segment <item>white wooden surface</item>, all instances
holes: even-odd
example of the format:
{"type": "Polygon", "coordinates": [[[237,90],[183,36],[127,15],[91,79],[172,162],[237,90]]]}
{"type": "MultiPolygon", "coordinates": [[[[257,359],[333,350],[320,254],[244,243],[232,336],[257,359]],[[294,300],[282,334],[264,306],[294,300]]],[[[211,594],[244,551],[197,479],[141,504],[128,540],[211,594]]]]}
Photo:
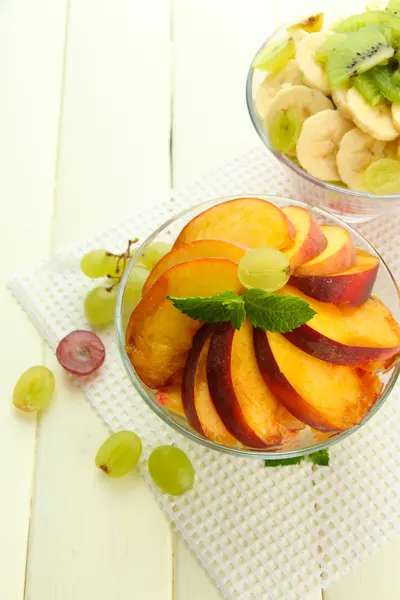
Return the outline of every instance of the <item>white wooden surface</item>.
{"type": "MultiPolygon", "coordinates": [[[[170,5],[164,0],[4,0],[0,5],[0,193],[3,225],[0,240],[0,266],[4,283],[12,273],[49,256],[51,252],[106,225],[155,201],[173,185],[179,185],[257,141],[245,109],[244,80],[250,57],[282,12],[290,14],[290,1],[279,6],[265,0],[173,0],[170,5]]],[[[191,555],[171,533],[167,523],[139,475],[114,483],[100,476],[93,464],[96,449],[108,433],[80,393],[70,387],[56,361],[3,286],[0,290],[2,333],[2,400],[0,407],[0,434],[2,490],[0,496],[0,600],[194,600],[217,600],[221,597],[191,555]],[[57,375],[57,392],[52,408],[38,421],[15,414],[10,401],[13,385],[20,372],[32,364],[46,363],[57,375]]],[[[400,540],[394,540],[343,580],[331,586],[322,596],[327,600],[397,600],[400,596],[400,540]]],[[[304,0],[302,12],[317,4],[304,0]]]]}

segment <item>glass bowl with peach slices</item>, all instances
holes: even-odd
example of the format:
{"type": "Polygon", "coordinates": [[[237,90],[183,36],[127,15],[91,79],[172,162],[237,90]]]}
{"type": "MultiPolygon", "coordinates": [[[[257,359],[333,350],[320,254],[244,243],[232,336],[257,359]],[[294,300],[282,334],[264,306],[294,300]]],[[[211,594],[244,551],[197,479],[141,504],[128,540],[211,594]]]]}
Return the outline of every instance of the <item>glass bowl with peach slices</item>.
{"type": "Polygon", "coordinates": [[[155,231],[134,254],[123,276],[118,295],[115,322],[120,354],[133,386],[150,408],[166,423],[192,440],[212,449],[239,456],[269,459],[294,458],[324,449],[360,428],[385,402],[399,375],[400,337],[400,302],[399,291],[387,265],[367,240],[338,218],[316,207],[285,198],[252,195],[208,201],[178,214],[155,231]],[[136,271],[150,265],[153,269],[140,290],[136,271]]]}
{"type": "Polygon", "coordinates": [[[400,0],[389,0],[388,4],[380,3],[379,9],[369,10],[330,22],[320,13],[279,28],[264,43],[253,59],[247,78],[246,93],[249,113],[254,126],[262,141],[278,160],[283,170],[292,181],[299,199],[328,209],[352,224],[400,209],[400,0]]]}

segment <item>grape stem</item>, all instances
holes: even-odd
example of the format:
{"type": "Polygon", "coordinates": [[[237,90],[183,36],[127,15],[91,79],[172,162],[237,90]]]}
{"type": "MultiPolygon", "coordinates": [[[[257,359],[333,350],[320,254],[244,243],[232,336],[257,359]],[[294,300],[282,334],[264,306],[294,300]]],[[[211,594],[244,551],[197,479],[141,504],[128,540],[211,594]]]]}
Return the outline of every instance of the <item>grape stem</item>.
{"type": "Polygon", "coordinates": [[[106,251],[106,256],[115,257],[117,258],[116,269],[117,276],[115,277],[108,275],[107,276],[108,279],[114,281],[110,287],[106,288],[108,292],[111,292],[114,287],[120,283],[123,272],[124,273],[127,261],[131,258],[131,247],[140,240],[137,238],[132,239],[128,240],[128,244],[126,250],[120,254],[116,254],[106,251]],[[121,262],[122,264],[122,268],[120,271],[121,262]]]}

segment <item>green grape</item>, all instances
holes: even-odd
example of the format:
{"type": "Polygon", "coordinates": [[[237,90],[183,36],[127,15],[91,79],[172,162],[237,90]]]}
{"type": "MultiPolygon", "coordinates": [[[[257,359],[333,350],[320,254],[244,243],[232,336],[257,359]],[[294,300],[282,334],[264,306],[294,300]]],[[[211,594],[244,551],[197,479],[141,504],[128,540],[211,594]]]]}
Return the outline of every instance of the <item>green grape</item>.
{"type": "Polygon", "coordinates": [[[149,473],[156,485],[165,493],[177,496],[181,495],[193,487],[195,476],[195,472],[191,462],[185,453],[180,449],[173,446],[163,445],[152,451],[148,461],[148,467],[149,473]]]}
{"type": "Polygon", "coordinates": [[[134,432],[128,431],[120,431],[110,436],[102,445],[98,451],[95,460],[96,466],[104,471],[109,477],[118,478],[124,476],[134,469],[140,458],[142,450],[142,446],[141,439],[134,432]]]}
{"type": "Polygon", "coordinates": [[[289,261],[286,255],[275,248],[269,247],[260,247],[249,250],[241,259],[238,268],[238,277],[243,286],[249,289],[254,288],[261,289],[269,292],[273,292],[283,287],[287,282],[290,276],[290,268],[289,261]]]}
{"type": "Polygon", "coordinates": [[[295,56],[295,44],[292,38],[287,38],[268,45],[262,48],[253,61],[252,66],[264,71],[280,71],[287,63],[291,59],[295,56]]]}
{"type": "Polygon", "coordinates": [[[106,253],[106,250],[102,249],[98,249],[91,251],[83,256],[80,265],[81,271],[87,276],[91,278],[98,278],[107,276],[109,272],[109,258],[106,253]]]}
{"type": "Polygon", "coordinates": [[[110,291],[104,287],[99,286],[90,291],[87,295],[84,302],[84,312],[89,322],[95,325],[104,325],[113,321],[116,302],[117,286],[114,286],[110,291]]]}
{"type": "Polygon", "coordinates": [[[389,158],[382,158],[375,161],[369,165],[364,174],[364,179],[367,190],[372,193],[379,195],[394,194],[400,194],[400,161],[389,158]]]}
{"type": "Polygon", "coordinates": [[[124,271],[128,260],[124,260],[121,256],[109,255],[107,257],[107,275],[113,278],[120,278],[124,271]]]}
{"type": "Polygon", "coordinates": [[[134,307],[140,300],[143,286],[149,275],[149,271],[144,266],[140,265],[136,265],[132,270],[130,274],[126,283],[123,300],[124,304],[134,307]]]}
{"type": "Polygon", "coordinates": [[[171,250],[172,245],[165,242],[154,242],[148,246],[143,253],[140,260],[143,265],[148,269],[151,270],[160,259],[171,250]]]}
{"type": "Polygon", "coordinates": [[[276,117],[268,124],[268,135],[273,148],[280,152],[287,153],[293,151],[296,147],[297,142],[300,135],[302,122],[300,112],[298,108],[294,106],[284,109],[283,109],[277,113],[276,117]]]}
{"type": "Polygon", "coordinates": [[[47,368],[43,366],[36,366],[28,369],[21,375],[14,388],[13,395],[13,404],[19,409],[25,412],[34,412],[46,408],[50,403],[55,387],[55,381],[53,373],[47,368]]]}

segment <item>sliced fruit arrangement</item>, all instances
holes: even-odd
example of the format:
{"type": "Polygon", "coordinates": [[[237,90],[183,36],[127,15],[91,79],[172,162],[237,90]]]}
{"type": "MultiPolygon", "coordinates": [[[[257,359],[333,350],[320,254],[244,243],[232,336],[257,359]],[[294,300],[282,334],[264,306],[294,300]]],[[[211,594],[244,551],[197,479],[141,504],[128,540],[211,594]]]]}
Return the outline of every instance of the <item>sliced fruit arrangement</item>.
{"type": "Polygon", "coordinates": [[[397,0],[391,0],[385,9],[367,11],[343,20],[323,30],[323,14],[319,13],[287,28],[287,36],[272,45],[268,44],[260,50],[253,62],[253,68],[268,73],[255,91],[255,107],[273,149],[284,154],[315,178],[335,184],[344,185],[353,190],[379,195],[400,194],[400,156],[393,152],[393,141],[397,142],[400,135],[400,11],[397,0]]]}
{"type": "Polygon", "coordinates": [[[310,212],[298,206],[279,207],[259,198],[238,198],[218,204],[198,215],[183,228],[171,250],[155,264],[143,289],[142,299],[132,312],[126,334],[126,349],[134,368],[144,384],[154,389],[157,403],[181,419],[185,419],[194,430],[211,441],[230,447],[277,448],[295,438],[307,427],[334,434],[352,427],[363,419],[380,395],[382,385],[379,374],[393,366],[400,356],[400,327],[386,306],[371,294],[379,267],[379,258],[355,247],[348,230],[338,226],[320,225],[310,212]]]}

